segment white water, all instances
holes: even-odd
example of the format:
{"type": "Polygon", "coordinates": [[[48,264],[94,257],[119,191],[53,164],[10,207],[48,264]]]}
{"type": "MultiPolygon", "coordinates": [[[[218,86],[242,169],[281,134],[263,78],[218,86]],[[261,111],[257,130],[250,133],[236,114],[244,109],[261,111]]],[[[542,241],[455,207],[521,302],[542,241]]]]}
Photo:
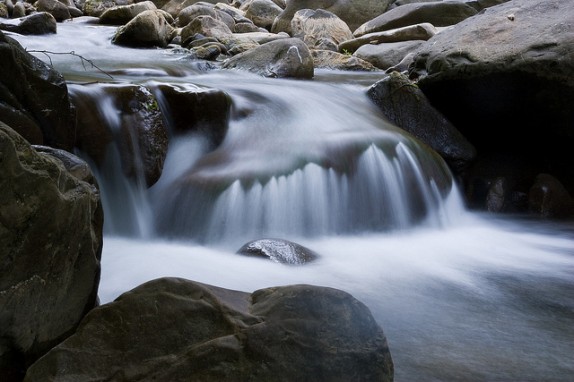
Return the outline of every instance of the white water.
{"type": "MultiPolygon", "coordinates": [[[[322,113],[324,125],[312,125],[319,131],[343,124],[362,127],[380,119],[362,102],[336,97],[328,110],[319,110],[328,91],[359,92],[359,83],[372,83],[378,78],[338,73],[318,73],[322,83],[306,84],[222,73],[200,74],[195,68],[165,63],[175,58],[160,50],[139,51],[112,47],[108,41],[114,28],[88,28],[78,22],[59,25],[59,38],[18,38],[33,49],[72,50],[94,60],[99,67],[116,70],[115,79],[124,82],[170,81],[223,88],[234,96],[235,107],[253,111],[246,119],[233,122],[235,127],[221,149],[240,158],[218,167],[203,166],[201,159],[209,153],[200,140],[189,136],[172,143],[163,178],[148,196],[126,184],[106,193],[107,205],[127,208],[105,236],[100,297],[104,303],[147,280],[164,276],[177,276],[237,290],[250,291],[269,286],[302,283],[330,286],[347,291],[368,305],[387,336],[395,364],[396,381],[573,381],[574,369],[574,227],[570,224],[537,223],[516,217],[498,218],[466,212],[455,190],[443,200],[432,180],[441,172],[431,165],[432,174],[415,172],[417,183],[423,184],[430,218],[416,225],[401,211],[408,211],[409,199],[396,198],[397,194],[422,192],[400,186],[403,170],[420,159],[412,144],[391,134],[393,154],[379,152],[380,140],[389,138],[387,132],[328,130],[330,141],[323,132],[295,142],[317,113],[322,113]],[[162,206],[161,194],[192,167],[194,175],[240,177],[255,168],[264,180],[242,190],[237,183],[228,189],[201,226],[211,232],[220,232],[203,245],[191,240],[154,237],[148,213],[137,217],[151,199],[151,210],[162,206]],[[308,247],[321,255],[318,261],[300,267],[286,266],[260,259],[241,257],[233,253],[242,244],[263,234],[278,234],[308,247]],[[354,233],[334,211],[342,211],[349,216],[355,208],[375,208],[374,194],[394,194],[389,214],[397,217],[392,226],[404,229],[377,232],[385,218],[354,233]],[[358,142],[362,153],[354,172],[337,172],[319,167],[340,142],[358,142]],[[278,133],[263,134],[264,130],[280,123],[289,123],[279,141],[268,141],[278,133]],[[265,216],[283,216],[275,222],[244,214],[267,204],[265,216]],[[309,105],[290,108],[291,102],[282,102],[290,93],[309,105]],[[378,170],[394,179],[380,184],[371,175],[378,170]],[[228,232],[216,222],[239,219],[228,232]],[[131,238],[119,235],[121,228],[132,224],[140,228],[127,230],[131,238]],[[347,197],[354,187],[366,191],[366,196],[347,197]],[[306,166],[293,168],[293,158],[305,157],[306,166]],[[255,134],[236,129],[249,125],[259,129],[255,134]],[[311,185],[313,192],[300,191],[302,184],[311,185]],[[365,145],[366,136],[378,145],[365,145]],[[253,103],[253,92],[259,96],[259,103],[253,103]],[[300,230],[302,220],[310,229],[300,230]]],[[[103,74],[94,70],[85,71],[76,60],[59,56],[53,61],[71,80],[92,79],[106,80],[103,74]]]]}

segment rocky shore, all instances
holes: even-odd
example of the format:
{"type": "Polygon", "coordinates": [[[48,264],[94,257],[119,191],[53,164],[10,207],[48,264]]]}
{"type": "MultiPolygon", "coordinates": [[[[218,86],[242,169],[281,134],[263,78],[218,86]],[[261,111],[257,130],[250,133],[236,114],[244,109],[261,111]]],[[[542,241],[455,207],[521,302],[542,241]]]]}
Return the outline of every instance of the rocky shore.
{"type": "MultiPolygon", "coordinates": [[[[80,131],[76,125],[77,112],[90,119],[90,106],[82,105],[80,91],[71,96],[68,83],[53,68],[26,52],[8,33],[0,33],[0,227],[0,377],[1,381],[122,380],[190,380],[188,375],[197,375],[197,380],[393,380],[393,363],[384,335],[365,306],[344,292],[307,285],[265,289],[249,294],[178,279],[155,280],[127,293],[111,304],[97,307],[103,220],[98,186],[87,164],[69,152],[78,147],[98,162],[112,132],[97,130],[97,120],[80,131]],[[177,321],[178,327],[157,330],[177,321]]],[[[0,31],[23,34],[57,34],[58,24],[80,16],[92,17],[95,23],[119,26],[111,43],[138,48],[182,49],[193,59],[207,61],[222,69],[251,71],[263,76],[312,80],[315,69],[371,71],[380,73],[381,80],[369,87],[367,94],[391,122],[417,137],[443,157],[461,185],[469,207],[499,213],[526,213],[539,218],[574,218],[574,107],[574,9],[568,0],[447,0],[443,1],[389,0],[251,0],[233,2],[164,0],[134,2],[130,0],[24,1],[0,0],[0,31]]],[[[131,159],[135,144],[145,157],[145,182],[151,186],[160,177],[169,139],[153,94],[143,86],[129,85],[110,89],[122,102],[126,125],[137,125],[142,132],[136,144],[125,137],[124,169],[128,176],[134,171],[131,159]]],[[[226,95],[216,89],[194,93],[164,88],[174,107],[177,127],[177,103],[192,100],[215,127],[209,131],[209,142],[216,147],[225,136],[230,104],[226,95]]],[[[201,128],[201,121],[192,121],[185,129],[201,128]]]]}

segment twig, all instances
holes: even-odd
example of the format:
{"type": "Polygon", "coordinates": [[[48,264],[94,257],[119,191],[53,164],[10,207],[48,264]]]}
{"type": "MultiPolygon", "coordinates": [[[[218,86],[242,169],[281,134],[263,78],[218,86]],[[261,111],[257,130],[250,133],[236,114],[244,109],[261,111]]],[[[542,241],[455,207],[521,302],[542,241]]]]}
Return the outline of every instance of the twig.
{"type": "Polygon", "coordinates": [[[86,70],[85,62],[89,63],[91,66],[107,76],[111,79],[114,79],[112,75],[98,67],[94,62],[78,54],[73,51],[69,52],[55,52],[44,50],[25,50],[29,53],[39,53],[43,54],[47,57],[50,62],[50,65],[53,66],[52,60],[50,55],[71,55],[80,59],[82,63],[84,70],[86,70]]]}

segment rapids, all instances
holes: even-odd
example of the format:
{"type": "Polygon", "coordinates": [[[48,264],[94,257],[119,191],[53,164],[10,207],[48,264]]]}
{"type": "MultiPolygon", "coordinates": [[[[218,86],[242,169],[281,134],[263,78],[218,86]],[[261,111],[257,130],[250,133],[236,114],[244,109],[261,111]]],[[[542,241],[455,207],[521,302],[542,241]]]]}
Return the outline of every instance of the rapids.
{"type": "MultiPolygon", "coordinates": [[[[147,280],[164,276],[177,276],[232,289],[251,291],[269,286],[302,283],[330,286],[345,290],[368,305],[387,336],[394,362],[396,381],[571,381],[574,371],[574,226],[570,223],[536,222],[520,216],[497,217],[466,211],[456,185],[443,162],[420,143],[386,122],[364,96],[365,88],[379,79],[381,74],[317,71],[314,81],[266,79],[232,71],[220,71],[205,62],[189,61],[181,51],[119,48],[109,43],[115,28],[99,26],[86,17],[59,24],[57,36],[12,36],[33,53],[66,75],[72,94],[89,82],[144,84],[152,89],[159,83],[217,88],[229,94],[234,104],[228,133],[219,148],[210,148],[200,136],[183,136],[171,141],[164,171],[158,183],[150,189],[124,178],[112,148],[106,165],[96,171],[101,187],[106,219],[100,297],[103,304],[147,280]],[[271,236],[298,242],[321,255],[317,261],[301,266],[286,266],[259,259],[236,256],[234,252],[247,241],[271,236]],[[91,62],[66,54],[51,54],[46,52],[75,52],[91,62]],[[203,186],[215,182],[214,189],[203,186]]],[[[94,95],[94,107],[99,107],[112,127],[117,112],[94,95]]]]}

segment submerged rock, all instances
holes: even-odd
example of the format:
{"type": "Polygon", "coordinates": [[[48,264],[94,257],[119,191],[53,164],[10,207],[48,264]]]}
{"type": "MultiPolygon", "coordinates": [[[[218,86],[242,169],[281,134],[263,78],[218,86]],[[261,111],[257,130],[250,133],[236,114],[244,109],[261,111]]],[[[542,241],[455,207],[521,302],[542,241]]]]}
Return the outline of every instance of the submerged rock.
{"type": "Polygon", "coordinates": [[[336,289],[307,285],[296,285],[263,289],[250,294],[216,287],[178,278],[163,278],[148,282],[124,294],[113,302],[93,309],[73,335],[29,368],[24,381],[49,380],[55,382],[73,380],[171,381],[293,381],[302,380],[325,381],[393,381],[393,364],[385,336],[366,306],[345,292],[336,289]]]}
{"type": "Polygon", "coordinates": [[[96,305],[100,273],[100,257],[102,249],[102,211],[97,188],[69,173],[60,160],[48,154],[36,152],[21,136],[0,121],[0,196],[2,203],[0,214],[0,374],[4,380],[22,380],[16,377],[30,364],[73,332],[85,314],[96,305]]]}
{"type": "Polygon", "coordinates": [[[277,263],[290,264],[304,264],[314,260],[320,256],[310,249],[290,241],[279,239],[260,239],[248,243],[242,246],[237,252],[238,254],[250,256],[266,257],[277,263]]]}

